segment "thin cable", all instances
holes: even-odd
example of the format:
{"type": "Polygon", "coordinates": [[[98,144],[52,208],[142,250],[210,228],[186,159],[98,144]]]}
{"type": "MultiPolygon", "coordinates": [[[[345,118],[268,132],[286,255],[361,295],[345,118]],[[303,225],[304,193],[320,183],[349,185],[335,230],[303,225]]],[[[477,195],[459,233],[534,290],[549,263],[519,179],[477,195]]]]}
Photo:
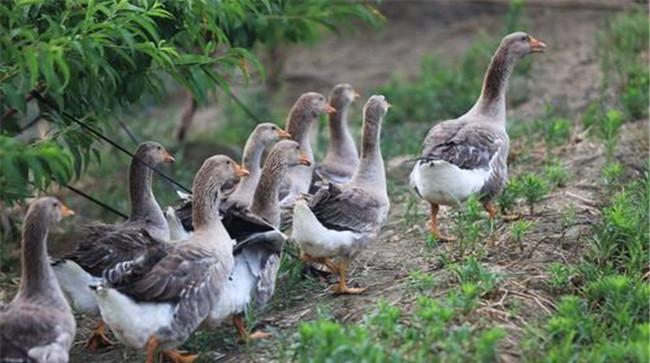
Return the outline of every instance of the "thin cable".
{"type": "Polygon", "coordinates": [[[119,124],[121,127],[129,137],[136,147],[139,143],[139,142],[135,135],[133,133],[128,127],[119,117],[115,117],[115,119],[119,124]]]}
{"type": "Polygon", "coordinates": [[[105,209],[115,214],[124,218],[125,219],[130,218],[125,214],[110,206],[100,201],[80,190],[65,183],[56,182],[77,194],[91,201],[105,209]]]}
{"type": "Polygon", "coordinates": [[[79,120],[65,111],[61,111],[48,100],[44,99],[38,92],[34,91],[32,93],[34,97],[46,105],[80,126],[94,135],[107,142],[117,149],[128,155],[132,158],[142,163],[164,179],[182,189],[187,193],[191,193],[191,190],[182,185],[138,157],[115,142],[105,136],[100,132],[84,123],[79,120]]]}
{"type": "Polygon", "coordinates": [[[236,95],[229,90],[225,88],[223,88],[223,89],[242,110],[257,123],[262,123],[263,121],[252,112],[236,95]]]}

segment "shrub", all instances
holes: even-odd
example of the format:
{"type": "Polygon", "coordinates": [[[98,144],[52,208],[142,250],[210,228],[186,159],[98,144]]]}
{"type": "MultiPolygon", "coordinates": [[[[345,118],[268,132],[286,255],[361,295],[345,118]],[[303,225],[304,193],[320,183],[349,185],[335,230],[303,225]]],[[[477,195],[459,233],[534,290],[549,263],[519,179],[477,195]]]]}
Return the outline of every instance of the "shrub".
{"type": "Polygon", "coordinates": [[[566,169],[561,163],[560,161],[556,160],[547,164],[544,168],[544,174],[545,178],[552,186],[557,187],[564,187],[569,178],[569,175],[566,169]]]}
{"type": "Polygon", "coordinates": [[[545,198],[548,194],[550,189],[548,183],[537,175],[533,173],[527,173],[518,177],[519,194],[524,198],[529,208],[530,215],[534,215],[534,206],[545,198]]]}

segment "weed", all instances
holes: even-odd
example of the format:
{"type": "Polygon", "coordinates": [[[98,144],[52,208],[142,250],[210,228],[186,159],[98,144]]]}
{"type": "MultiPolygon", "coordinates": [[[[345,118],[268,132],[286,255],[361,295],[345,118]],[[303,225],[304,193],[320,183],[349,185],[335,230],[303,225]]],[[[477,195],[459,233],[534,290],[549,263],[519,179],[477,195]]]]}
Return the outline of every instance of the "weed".
{"type": "Polygon", "coordinates": [[[570,141],[572,130],[572,124],[569,119],[560,117],[555,117],[548,119],[542,119],[537,121],[538,125],[537,128],[542,129],[545,143],[548,148],[554,147],[566,144],[570,141]]]}
{"type": "Polygon", "coordinates": [[[459,209],[457,213],[454,216],[454,220],[455,224],[454,233],[458,240],[456,243],[459,248],[459,252],[462,257],[467,250],[473,250],[483,234],[485,234],[485,225],[482,216],[483,207],[477,198],[474,196],[467,200],[463,208],[459,209]]]}
{"type": "Polygon", "coordinates": [[[561,291],[566,290],[571,281],[571,277],[575,275],[576,271],[576,267],[562,263],[554,262],[549,265],[548,270],[549,275],[550,273],[550,278],[549,282],[552,287],[557,289],[561,291]]]}
{"type": "Polygon", "coordinates": [[[527,173],[518,177],[519,193],[525,200],[529,208],[530,215],[534,215],[534,206],[545,198],[548,194],[550,189],[548,183],[537,175],[533,173],[527,173]]]}
{"type": "Polygon", "coordinates": [[[544,169],[544,174],[545,178],[552,186],[557,187],[564,187],[569,179],[569,175],[565,167],[558,160],[554,160],[546,165],[544,169]]]}
{"type": "Polygon", "coordinates": [[[470,256],[463,264],[452,264],[449,268],[455,275],[460,285],[470,283],[478,285],[480,295],[483,295],[493,290],[500,280],[500,276],[486,269],[474,256],[470,256]]]}
{"type": "Polygon", "coordinates": [[[431,274],[417,270],[409,273],[409,285],[415,288],[420,292],[424,292],[432,290],[435,285],[435,279],[431,274]]]}
{"type": "Polygon", "coordinates": [[[576,208],[574,204],[571,204],[563,210],[562,215],[562,227],[565,229],[570,227],[576,224],[576,208]]]}
{"type": "Polygon", "coordinates": [[[647,69],[647,65],[640,66],[630,69],[626,75],[626,80],[622,88],[620,99],[621,104],[629,117],[633,119],[640,119],[648,116],[648,99],[650,99],[650,95],[649,91],[650,87],[650,73],[647,69]]]}
{"type": "Polygon", "coordinates": [[[509,180],[501,194],[497,196],[496,200],[498,204],[502,214],[506,214],[510,211],[512,211],[513,207],[516,205],[517,199],[520,193],[520,184],[518,178],[514,178],[509,180]]]}
{"type": "Polygon", "coordinates": [[[535,224],[534,222],[527,220],[520,220],[515,222],[511,225],[510,230],[511,237],[514,243],[519,247],[520,251],[524,250],[523,242],[526,236],[533,228],[535,224]]]}
{"type": "Polygon", "coordinates": [[[602,171],[603,178],[606,186],[609,191],[615,190],[619,183],[623,174],[623,167],[620,163],[616,162],[608,162],[604,167],[602,171]]]}

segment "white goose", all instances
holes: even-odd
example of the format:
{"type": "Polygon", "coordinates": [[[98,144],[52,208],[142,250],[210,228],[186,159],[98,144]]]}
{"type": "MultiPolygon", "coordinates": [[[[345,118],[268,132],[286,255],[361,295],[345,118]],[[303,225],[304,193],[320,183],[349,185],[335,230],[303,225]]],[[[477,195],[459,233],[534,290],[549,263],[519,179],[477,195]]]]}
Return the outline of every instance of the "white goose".
{"type": "Polygon", "coordinates": [[[439,230],[437,220],[439,205],[457,206],[472,195],[479,195],[484,207],[492,219],[496,213],[490,201],[501,192],[507,180],[507,159],[509,147],[509,138],[506,132],[506,106],[505,102],[508,79],[517,61],[530,53],[543,52],[547,45],[523,32],[517,32],[504,37],[499,47],[495,53],[485,75],[481,94],[473,107],[461,117],[439,123],[430,129],[423,143],[423,152],[410,174],[410,183],[420,197],[430,203],[431,211],[430,229],[433,235],[442,240],[451,240],[455,238],[444,236],[439,230]]]}
{"type": "Polygon", "coordinates": [[[387,217],[390,205],[387,193],[384,164],[380,148],[381,123],[390,105],[386,101],[384,96],[374,95],[368,100],[363,110],[363,138],[360,162],[350,182],[341,186],[332,183],[318,190],[309,202],[304,198],[297,201],[293,213],[293,230],[292,237],[300,247],[303,260],[324,264],[339,276],[339,283],[335,289],[335,293],[347,293],[354,294],[362,292],[366,289],[348,287],[345,275],[350,259],[372,242],[377,239],[381,228],[387,217]],[[338,263],[333,262],[330,258],[340,258],[338,263]]]}

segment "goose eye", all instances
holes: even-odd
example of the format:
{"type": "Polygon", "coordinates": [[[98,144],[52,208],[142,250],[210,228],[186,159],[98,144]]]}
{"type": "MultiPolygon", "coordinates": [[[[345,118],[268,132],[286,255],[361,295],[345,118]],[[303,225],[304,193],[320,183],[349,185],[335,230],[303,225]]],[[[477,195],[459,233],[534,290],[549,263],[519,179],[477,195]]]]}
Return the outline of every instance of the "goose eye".
{"type": "Polygon", "coordinates": [[[162,150],[162,147],[160,146],[157,147],[158,150],[162,150]]]}
{"type": "Polygon", "coordinates": [[[60,205],[56,202],[55,202],[51,205],[55,208],[56,208],[60,205]]]}
{"type": "Polygon", "coordinates": [[[275,131],[277,128],[274,126],[272,126],[271,129],[275,131]]]}
{"type": "Polygon", "coordinates": [[[232,163],[230,161],[226,161],[226,164],[229,165],[232,163]]]}
{"type": "Polygon", "coordinates": [[[522,36],[521,40],[524,41],[528,40],[528,36],[522,36]]]}

